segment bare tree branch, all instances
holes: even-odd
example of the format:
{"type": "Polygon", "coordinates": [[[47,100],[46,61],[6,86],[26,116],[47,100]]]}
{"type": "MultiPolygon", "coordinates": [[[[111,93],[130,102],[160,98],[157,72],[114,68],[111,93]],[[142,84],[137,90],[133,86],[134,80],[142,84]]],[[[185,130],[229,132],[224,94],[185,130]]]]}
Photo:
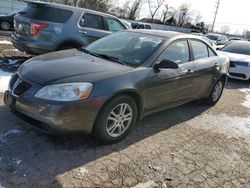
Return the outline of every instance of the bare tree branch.
{"type": "Polygon", "coordinates": [[[164,4],[165,0],[156,0],[156,4],[154,3],[153,5],[152,0],[148,0],[148,4],[151,17],[151,20],[152,22],[156,14],[163,4],[164,4]]]}

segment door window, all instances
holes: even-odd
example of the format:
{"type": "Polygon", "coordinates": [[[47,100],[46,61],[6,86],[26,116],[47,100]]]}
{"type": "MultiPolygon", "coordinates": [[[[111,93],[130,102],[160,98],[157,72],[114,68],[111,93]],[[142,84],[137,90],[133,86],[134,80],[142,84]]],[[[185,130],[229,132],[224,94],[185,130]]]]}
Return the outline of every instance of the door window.
{"type": "Polygon", "coordinates": [[[208,46],[209,57],[213,57],[216,56],[215,52],[209,47],[208,46]]]}
{"type": "Polygon", "coordinates": [[[208,58],[209,57],[207,45],[199,41],[193,40],[190,42],[192,43],[192,47],[193,51],[194,59],[197,60],[205,58],[208,58]]]}
{"type": "Polygon", "coordinates": [[[114,32],[120,31],[125,29],[125,27],[118,21],[114,19],[110,18],[106,18],[107,23],[109,30],[109,31],[114,32]]]}
{"type": "Polygon", "coordinates": [[[79,26],[80,25],[82,27],[87,27],[91,28],[104,30],[104,24],[103,17],[98,15],[90,14],[87,14],[83,15],[81,19],[80,20],[79,26]]]}
{"type": "Polygon", "coordinates": [[[160,58],[162,60],[164,59],[173,61],[179,63],[185,63],[190,61],[189,47],[187,41],[178,41],[171,44],[170,45],[163,53],[160,58]]]}

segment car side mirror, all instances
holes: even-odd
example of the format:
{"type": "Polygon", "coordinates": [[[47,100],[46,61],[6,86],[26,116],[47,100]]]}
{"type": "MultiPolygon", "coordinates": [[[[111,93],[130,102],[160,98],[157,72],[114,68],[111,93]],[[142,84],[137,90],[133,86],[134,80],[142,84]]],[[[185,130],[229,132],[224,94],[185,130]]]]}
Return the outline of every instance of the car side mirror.
{"type": "Polygon", "coordinates": [[[162,60],[158,63],[154,65],[154,69],[156,70],[163,69],[177,69],[179,68],[177,63],[173,61],[165,59],[162,60]]]}

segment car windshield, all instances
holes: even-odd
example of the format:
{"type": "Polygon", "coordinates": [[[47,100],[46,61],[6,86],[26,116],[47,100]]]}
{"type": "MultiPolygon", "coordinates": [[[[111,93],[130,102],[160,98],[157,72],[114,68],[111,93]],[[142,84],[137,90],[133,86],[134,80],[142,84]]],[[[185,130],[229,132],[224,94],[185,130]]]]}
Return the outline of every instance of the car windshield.
{"type": "Polygon", "coordinates": [[[250,55],[250,42],[233,42],[227,45],[223,48],[220,50],[223,51],[233,53],[248,55],[250,55]]]}
{"type": "Polygon", "coordinates": [[[141,34],[133,32],[120,32],[108,36],[101,39],[89,45],[84,51],[90,53],[95,54],[101,57],[112,57],[108,59],[110,59],[122,62],[131,66],[138,66],[144,62],[163,42],[164,40],[163,38],[151,35],[141,34]]]}
{"type": "Polygon", "coordinates": [[[217,41],[218,39],[218,35],[207,35],[206,37],[210,39],[211,40],[213,40],[217,41]]]}

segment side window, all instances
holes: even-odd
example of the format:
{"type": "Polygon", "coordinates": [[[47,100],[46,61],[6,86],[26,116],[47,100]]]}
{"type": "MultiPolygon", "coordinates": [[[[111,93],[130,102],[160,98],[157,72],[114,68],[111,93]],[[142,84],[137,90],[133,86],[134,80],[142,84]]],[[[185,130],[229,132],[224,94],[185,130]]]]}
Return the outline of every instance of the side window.
{"type": "Polygon", "coordinates": [[[212,57],[216,56],[215,52],[209,47],[208,48],[209,57],[212,57]]]}
{"type": "Polygon", "coordinates": [[[110,18],[106,18],[107,23],[109,30],[109,31],[114,32],[121,31],[119,30],[124,30],[125,28],[120,22],[114,19],[110,18]]]}
{"type": "Polygon", "coordinates": [[[171,44],[167,48],[160,57],[161,60],[165,59],[170,60],[176,62],[180,61],[182,63],[186,63],[190,61],[189,47],[187,41],[177,41],[171,44]]]}
{"type": "Polygon", "coordinates": [[[207,45],[199,41],[192,40],[192,42],[191,40],[193,52],[194,58],[194,60],[198,60],[200,59],[207,58],[209,57],[208,52],[208,50],[207,45]]]}
{"type": "Polygon", "coordinates": [[[137,27],[137,29],[145,29],[145,28],[144,24],[139,24],[137,27]]]}
{"type": "Polygon", "coordinates": [[[80,20],[79,25],[82,27],[86,27],[86,18],[84,14],[83,15],[80,20]]]}
{"type": "Polygon", "coordinates": [[[151,26],[149,25],[145,25],[145,29],[151,29],[151,26]]]}
{"type": "Polygon", "coordinates": [[[103,17],[101,16],[96,15],[92,14],[85,14],[85,16],[84,14],[80,20],[79,25],[82,27],[86,27],[98,29],[104,30],[104,24],[103,17]]]}

